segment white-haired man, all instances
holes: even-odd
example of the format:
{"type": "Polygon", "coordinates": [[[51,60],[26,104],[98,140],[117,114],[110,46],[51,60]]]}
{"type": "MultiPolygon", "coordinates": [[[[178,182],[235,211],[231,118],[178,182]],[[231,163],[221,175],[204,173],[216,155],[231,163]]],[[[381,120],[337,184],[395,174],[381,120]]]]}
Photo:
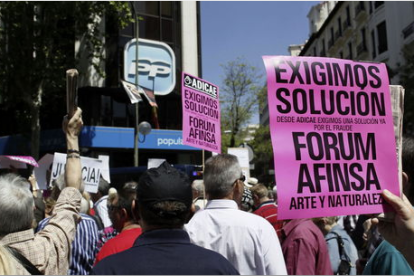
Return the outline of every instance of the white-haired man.
{"type": "MultiPolygon", "coordinates": [[[[62,192],[55,206],[54,213],[45,229],[35,234],[32,229],[33,211],[34,206],[33,197],[29,189],[27,180],[17,175],[8,174],[0,177],[0,242],[16,251],[28,261],[31,268],[36,268],[40,273],[48,275],[66,274],[68,270],[71,244],[75,236],[77,223],[80,218],[79,211],[82,197],[79,191],[81,184],[81,170],[78,137],[83,124],[81,116],[82,112],[79,107],[69,122],[66,116],[63,123],[63,129],[66,133],[67,149],[68,150],[65,175],[67,187],[62,192]]],[[[20,265],[15,273],[19,274],[28,274],[20,265]]]]}
{"type": "Polygon", "coordinates": [[[276,275],[287,274],[283,255],[277,235],[273,228],[264,218],[239,210],[237,205],[241,202],[244,186],[244,177],[236,156],[227,154],[222,154],[211,157],[205,164],[204,183],[208,202],[205,209],[197,212],[186,226],[192,242],[198,245],[215,251],[226,257],[242,275],[276,275]]]}

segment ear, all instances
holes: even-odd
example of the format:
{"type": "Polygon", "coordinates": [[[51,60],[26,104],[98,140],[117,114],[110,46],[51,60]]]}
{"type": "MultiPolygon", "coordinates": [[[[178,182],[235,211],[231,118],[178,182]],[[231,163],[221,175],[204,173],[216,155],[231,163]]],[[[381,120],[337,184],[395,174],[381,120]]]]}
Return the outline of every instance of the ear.
{"type": "Polygon", "coordinates": [[[121,211],[120,215],[121,213],[121,218],[128,219],[128,213],[126,209],[124,207],[123,209],[122,207],[121,211]]]}
{"type": "Polygon", "coordinates": [[[408,175],[404,172],[402,172],[402,186],[403,190],[410,188],[406,186],[410,185],[408,184],[409,180],[409,179],[408,175]]]}
{"type": "Polygon", "coordinates": [[[190,208],[190,212],[189,212],[185,223],[188,223],[191,219],[197,210],[196,205],[193,203],[192,203],[190,208]]]}
{"type": "Polygon", "coordinates": [[[137,200],[133,200],[132,205],[132,211],[134,218],[136,221],[140,221],[141,217],[139,213],[139,209],[138,205],[140,205],[135,201],[137,200]]]}
{"type": "Polygon", "coordinates": [[[243,182],[239,181],[236,181],[234,186],[233,189],[233,198],[236,202],[237,204],[241,204],[242,196],[243,196],[244,186],[243,182]]]}

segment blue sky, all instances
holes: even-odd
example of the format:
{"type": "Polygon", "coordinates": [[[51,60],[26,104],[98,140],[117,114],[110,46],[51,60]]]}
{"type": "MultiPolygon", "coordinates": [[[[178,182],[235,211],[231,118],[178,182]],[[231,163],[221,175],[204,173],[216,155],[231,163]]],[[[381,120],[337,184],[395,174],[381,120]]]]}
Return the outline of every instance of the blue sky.
{"type": "MultiPolygon", "coordinates": [[[[202,71],[203,79],[221,86],[223,78],[223,71],[220,65],[236,59],[238,57],[244,57],[250,64],[263,71],[263,84],[265,81],[265,69],[261,57],[265,55],[289,55],[288,46],[292,44],[302,44],[309,36],[309,27],[307,15],[311,7],[320,2],[310,1],[201,1],[202,71]]],[[[258,114],[252,119],[252,123],[258,123],[258,114]]]]}

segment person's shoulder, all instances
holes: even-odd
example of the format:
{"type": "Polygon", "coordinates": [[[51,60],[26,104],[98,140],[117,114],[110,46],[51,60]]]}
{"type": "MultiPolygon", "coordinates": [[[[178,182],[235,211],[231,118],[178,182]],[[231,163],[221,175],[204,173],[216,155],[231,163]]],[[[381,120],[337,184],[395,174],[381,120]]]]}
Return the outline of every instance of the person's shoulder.
{"type": "Polygon", "coordinates": [[[383,240],[376,249],[374,253],[375,254],[376,252],[378,257],[379,256],[386,254],[401,254],[394,246],[385,240],[383,240]]]}
{"type": "Polygon", "coordinates": [[[296,239],[303,239],[305,242],[313,240],[319,240],[325,242],[325,238],[324,236],[318,227],[310,220],[304,220],[299,223],[291,230],[289,235],[295,238],[296,239]]]}
{"type": "Polygon", "coordinates": [[[39,231],[43,229],[48,223],[50,219],[50,217],[48,217],[43,219],[38,223],[37,230],[38,231],[39,231]]]}
{"type": "Polygon", "coordinates": [[[376,249],[373,254],[369,260],[365,269],[364,268],[363,274],[368,275],[411,275],[414,273],[410,266],[402,254],[391,244],[384,240],[376,249]]]}
{"type": "Polygon", "coordinates": [[[212,250],[208,249],[192,244],[190,244],[191,250],[190,248],[189,253],[196,255],[200,261],[199,260],[199,265],[204,265],[207,267],[211,267],[211,264],[215,264],[215,269],[221,270],[226,274],[239,274],[238,272],[230,262],[222,255],[212,250]]]}
{"type": "MultiPolygon", "coordinates": [[[[126,250],[119,253],[114,254],[104,257],[93,269],[93,274],[101,275],[126,274],[128,274],[123,272],[128,270],[128,266],[134,264],[134,259],[135,255],[131,250],[126,250]]],[[[108,241],[104,246],[107,246],[108,241]]]]}
{"type": "Polygon", "coordinates": [[[271,229],[274,231],[274,230],[272,226],[267,220],[260,216],[253,213],[250,213],[239,210],[242,213],[241,216],[244,220],[245,224],[255,228],[263,228],[263,227],[271,229]]]}

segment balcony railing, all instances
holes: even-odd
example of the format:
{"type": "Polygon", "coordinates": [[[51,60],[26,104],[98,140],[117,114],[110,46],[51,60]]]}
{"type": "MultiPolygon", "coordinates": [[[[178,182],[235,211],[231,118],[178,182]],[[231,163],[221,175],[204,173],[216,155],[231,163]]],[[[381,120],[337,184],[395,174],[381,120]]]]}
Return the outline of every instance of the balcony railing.
{"type": "Polygon", "coordinates": [[[410,24],[405,28],[404,28],[402,32],[403,34],[404,39],[411,35],[414,31],[414,22],[413,22],[410,24]]]}
{"type": "Polygon", "coordinates": [[[360,1],[359,1],[355,9],[355,16],[358,16],[359,15],[361,11],[365,11],[365,6],[364,2],[360,1]]]}
{"type": "Polygon", "coordinates": [[[343,23],[342,29],[343,31],[344,36],[350,29],[351,31],[351,24],[350,20],[345,20],[343,23]]]}
{"type": "Polygon", "coordinates": [[[328,48],[330,48],[334,45],[334,41],[332,38],[328,40],[328,48]]]}
{"type": "Polygon", "coordinates": [[[339,30],[335,31],[335,41],[337,41],[342,35],[343,34],[339,32],[339,30]]]}
{"type": "Polygon", "coordinates": [[[319,57],[326,57],[326,51],[322,50],[323,51],[320,51],[319,57]]]}
{"type": "Polygon", "coordinates": [[[357,49],[357,54],[358,56],[364,53],[365,52],[367,52],[367,47],[365,42],[361,42],[363,43],[358,44],[357,49]]]}

